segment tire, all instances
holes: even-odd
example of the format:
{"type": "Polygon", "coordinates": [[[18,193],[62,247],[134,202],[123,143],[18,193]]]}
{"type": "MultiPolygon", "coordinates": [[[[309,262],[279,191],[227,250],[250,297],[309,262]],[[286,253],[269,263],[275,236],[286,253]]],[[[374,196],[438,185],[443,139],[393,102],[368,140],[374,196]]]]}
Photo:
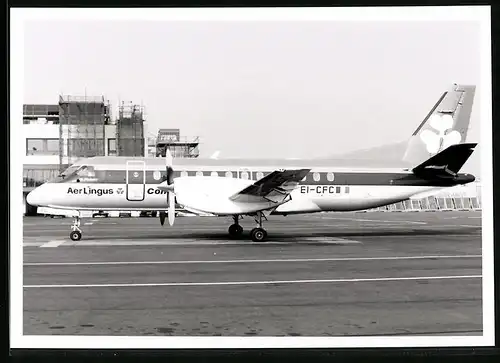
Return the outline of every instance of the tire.
{"type": "Polygon", "coordinates": [[[240,225],[234,224],[229,227],[228,231],[231,236],[236,237],[241,235],[243,231],[243,229],[240,225]]]}
{"type": "Polygon", "coordinates": [[[72,231],[70,234],[70,239],[74,241],[76,241],[80,240],[82,236],[81,232],[77,231],[72,231]]]}
{"type": "Polygon", "coordinates": [[[260,228],[254,228],[251,232],[251,237],[254,242],[261,242],[265,241],[267,237],[267,233],[264,229],[260,228]]]}

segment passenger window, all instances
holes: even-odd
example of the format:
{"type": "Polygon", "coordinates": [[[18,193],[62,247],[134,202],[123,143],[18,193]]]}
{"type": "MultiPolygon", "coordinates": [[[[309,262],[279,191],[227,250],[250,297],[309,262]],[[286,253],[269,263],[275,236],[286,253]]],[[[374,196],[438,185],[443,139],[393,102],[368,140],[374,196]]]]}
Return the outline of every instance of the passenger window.
{"type": "Polygon", "coordinates": [[[245,180],[248,180],[249,177],[248,172],[245,171],[241,173],[241,178],[245,180]]]}
{"type": "Polygon", "coordinates": [[[158,180],[157,181],[161,179],[162,175],[162,173],[158,170],[157,170],[153,172],[153,176],[154,180],[158,180]]]}
{"type": "Polygon", "coordinates": [[[263,177],[263,173],[261,172],[257,172],[256,175],[257,180],[258,179],[262,179],[263,177]]]}
{"type": "Polygon", "coordinates": [[[196,174],[196,176],[200,177],[198,176],[203,176],[203,172],[201,171],[197,171],[196,174]]]}
{"type": "Polygon", "coordinates": [[[345,192],[347,195],[350,191],[350,190],[349,186],[346,186],[345,188],[345,192]]]}
{"type": "Polygon", "coordinates": [[[318,172],[314,172],[313,175],[314,182],[315,181],[319,181],[320,179],[320,174],[318,172]]]}
{"type": "Polygon", "coordinates": [[[339,186],[336,187],[336,192],[337,194],[341,193],[341,187],[339,186]]]}
{"type": "Polygon", "coordinates": [[[212,171],[211,174],[212,177],[218,177],[218,173],[216,171],[212,171]]]}
{"type": "Polygon", "coordinates": [[[232,172],[231,171],[227,171],[225,174],[226,177],[228,178],[232,178],[232,172]]]}
{"type": "Polygon", "coordinates": [[[334,181],[334,174],[331,172],[330,171],[327,175],[327,180],[331,182],[334,181]]]}
{"type": "Polygon", "coordinates": [[[188,176],[188,172],[186,171],[182,171],[181,173],[181,177],[187,177],[188,176]]]}

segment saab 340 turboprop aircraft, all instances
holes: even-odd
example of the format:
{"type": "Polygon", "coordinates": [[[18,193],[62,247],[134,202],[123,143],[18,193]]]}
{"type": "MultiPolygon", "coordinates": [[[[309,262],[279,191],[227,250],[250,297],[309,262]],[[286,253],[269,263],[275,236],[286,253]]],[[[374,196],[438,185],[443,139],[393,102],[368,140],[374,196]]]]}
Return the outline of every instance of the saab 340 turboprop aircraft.
{"type": "Polygon", "coordinates": [[[187,211],[204,215],[233,217],[234,223],[229,228],[230,236],[239,236],[244,232],[238,221],[245,215],[253,216],[258,226],[250,232],[252,241],[264,241],[268,235],[262,226],[262,220],[272,215],[365,210],[406,200],[417,195],[430,194],[444,188],[474,182],[475,176],[459,172],[472,153],[476,144],[465,143],[476,86],[455,85],[443,94],[409,139],[404,157],[398,165],[368,166],[358,165],[359,161],[317,159],[313,160],[193,159],[173,159],[169,150],[165,158],[117,157],[97,157],[82,159],[71,166],[56,179],[45,183],[32,191],[26,201],[34,206],[73,210],[77,212],[70,236],[71,240],[81,240],[80,215],[81,210],[120,210],[137,211],[158,210],[162,226],[167,214],[170,226],[174,223],[176,202],[187,211]]]}

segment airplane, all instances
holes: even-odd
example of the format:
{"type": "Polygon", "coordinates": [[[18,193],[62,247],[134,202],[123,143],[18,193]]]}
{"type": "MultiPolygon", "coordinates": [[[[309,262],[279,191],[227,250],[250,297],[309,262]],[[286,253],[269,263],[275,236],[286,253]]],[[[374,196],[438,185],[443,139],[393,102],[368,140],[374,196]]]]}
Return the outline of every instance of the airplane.
{"type": "Polygon", "coordinates": [[[231,217],[234,222],[228,230],[230,236],[239,237],[244,233],[239,221],[244,216],[254,217],[257,225],[249,234],[254,242],[264,242],[268,236],[262,222],[270,216],[325,212],[336,212],[365,210],[404,201],[418,195],[473,182],[475,176],[459,172],[478,144],[466,142],[476,86],[454,84],[449,90],[445,91],[408,140],[406,151],[403,158],[394,164],[387,161],[377,165],[372,161],[314,159],[310,160],[287,159],[283,160],[261,159],[191,159],[173,158],[168,149],[165,158],[131,157],[95,157],[78,160],[55,179],[41,185],[29,193],[26,200],[30,205],[77,211],[69,237],[75,241],[81,240],[80,211],[97,210],[159,211],[160,222],[163,227],[167,215],[170,226],[174,224],[177,204],[185,211],[206,216],[231,217]]]}

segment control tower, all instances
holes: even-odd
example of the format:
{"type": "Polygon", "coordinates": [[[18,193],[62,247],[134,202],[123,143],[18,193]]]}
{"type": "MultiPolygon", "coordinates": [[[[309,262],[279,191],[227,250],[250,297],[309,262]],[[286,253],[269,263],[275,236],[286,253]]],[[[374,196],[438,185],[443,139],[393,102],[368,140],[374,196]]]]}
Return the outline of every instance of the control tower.
{"type": "Polygon", "coordinates": [[[181,137],[180,133],[180,129],[159,129],[156,142],[156,150],[155,157],[166,157],[166,150],[169,149],[173,158],[197,158],[199,155],[199,137],[187,138],[189,137],[181,137]]]}

